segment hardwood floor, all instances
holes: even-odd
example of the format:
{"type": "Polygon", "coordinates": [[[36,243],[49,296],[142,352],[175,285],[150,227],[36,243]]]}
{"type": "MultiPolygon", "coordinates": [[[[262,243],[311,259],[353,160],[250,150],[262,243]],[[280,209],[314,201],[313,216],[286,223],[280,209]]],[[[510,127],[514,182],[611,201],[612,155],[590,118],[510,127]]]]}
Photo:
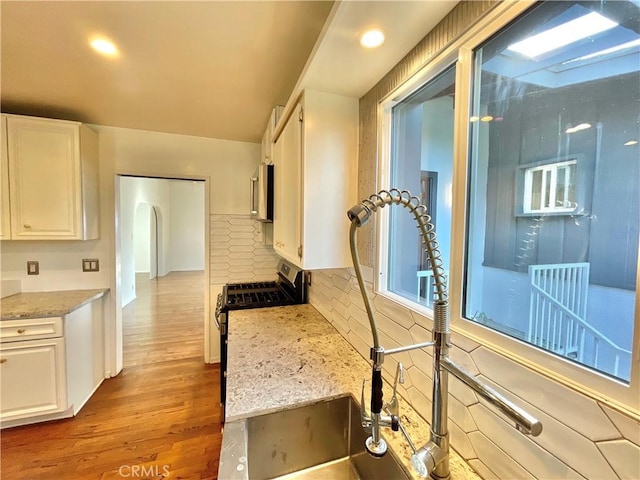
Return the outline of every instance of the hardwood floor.
{"type": "Polygon", "coordinates": [[[219,366],[203,364],[203,287],[204,275],[200,272],[174,272],[164,277],[150,281],[142,275],[136,279],[137,299],[123,310],[124,350],[124,370],[116,377],[105,381],[75,418],[2,430],[1,434],[1,476],[3,480],[162,479],[215,479],[217,474],[221,436],[219,397],[219,366]]]}

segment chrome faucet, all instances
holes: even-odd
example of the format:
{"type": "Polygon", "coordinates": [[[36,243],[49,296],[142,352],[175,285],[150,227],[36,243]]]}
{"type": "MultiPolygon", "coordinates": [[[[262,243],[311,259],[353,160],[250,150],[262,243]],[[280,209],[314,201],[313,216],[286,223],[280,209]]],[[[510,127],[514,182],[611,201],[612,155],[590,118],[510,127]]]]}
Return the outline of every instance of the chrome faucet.
{"type": "Polygon", "coordinates": [[[401,431],[413,450],[411,464],[422,477],[430,476],[436,479],[450,479],[448,425],[448,374],[451,373],[495,406],[513,421],[517,429],[523,433],[538,436],[542,430],[542,423],[492,388],[478,380],[449,359],[450,335],[448,294],[447,285],[434,227],[424,205],[420,205],[420,200],[405,190],[391,189],[383,190],[351,208],[346,214],[351,222],[350,235],[350,249],[356,275],[371,328],[373,343],[370,354],[372,367],[371,417],[366,411],[364,404],[364,382],[361,398],[361,416],[363,428],[371,428],[371,435],[365,442],[366,451],[375,456],[383,456],[387,450],[387,446],[379,431],[386,426],[401,431]],[[373,213],[387,205],[400,204],[412,213],[416,221],[432,268],[435,299],[433,308],[434,314],[433,341],[385,350],[380,344],[373,310],[363,281],[356,243],[356,229],[365,224],[373,213]],[[398,418],[396,389],[402,366],[398,365],[392,400],[387,404],[383,405],[383,387],[381,372],[385,356],[425,347],[434,347],[433,359],[432,416],[429,441],[417,450],[398,418]],[[385,405],[384,409],[389,415],[381,414],[385,405]]]}

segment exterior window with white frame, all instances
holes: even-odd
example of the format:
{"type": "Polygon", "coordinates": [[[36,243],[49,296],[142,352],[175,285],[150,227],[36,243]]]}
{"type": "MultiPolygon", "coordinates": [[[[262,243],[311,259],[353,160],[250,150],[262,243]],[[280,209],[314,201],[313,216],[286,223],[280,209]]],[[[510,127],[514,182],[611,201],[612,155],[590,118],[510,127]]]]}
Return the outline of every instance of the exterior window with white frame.
{"type": "MultiPolygon", "coordinates": [[[[416,91],[394,101],[391,111],[391,142],[389,166],[389,183],[385,188],[393,187],[407,190],[420,198],[437,230],[441,256],[445,270],[449,269],[449,247],[451,236],[452,206],[454,110],[455,88],[455,67],[451,66],[437,75],[416,91]]],[[[416,229],[413,217],[400,209],[388,209],[388,230],[385,243],[388,268],[383,279],[383,289],[405,302],[412,302],[431,309],[433,301],[433,282],[430,263],[416,229]]]]}
{"type": "Polygon", "coordinates": [[[470,160],[462,317],[583,367],[623,382],[630,382],[633,357],[640,222],[639,106],[640,102],[640,9],[632,2],[541,2],[475,49],[470,124],[470,160]]]}
{"type": "Polygon", "coordinates": [[[529,167],[524,170],[524,185],[523,214],[568,213],[575,211],[576,206],[575,189],[576,167],[576,159],[567,161],[552,163],[533,167],[529,167]]]}

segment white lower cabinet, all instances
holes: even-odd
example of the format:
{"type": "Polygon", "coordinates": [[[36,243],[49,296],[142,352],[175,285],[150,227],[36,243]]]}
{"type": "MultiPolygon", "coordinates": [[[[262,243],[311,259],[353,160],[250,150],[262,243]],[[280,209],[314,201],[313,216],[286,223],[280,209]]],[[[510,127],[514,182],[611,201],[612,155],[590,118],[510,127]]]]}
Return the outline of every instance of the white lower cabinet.
{"type": "Polygon", "coordinates": [[[2,352],[0,356],[0,379],[1,387],[0,394],[1,416],[2,420],[28,417],[59,412],[66,409],[64,358],[64,340],[60,338],[43,340],[24,341],[3,345],[2,352]]]}
{"type": "Polygon", "coordinates": [[[104,378],[104,362],[102,300],[95,300],[62,317],[3,320],[0,324],[0,419],[1,427],[7,427],[73,416],[77,413],[96,390],[104,378]]]}

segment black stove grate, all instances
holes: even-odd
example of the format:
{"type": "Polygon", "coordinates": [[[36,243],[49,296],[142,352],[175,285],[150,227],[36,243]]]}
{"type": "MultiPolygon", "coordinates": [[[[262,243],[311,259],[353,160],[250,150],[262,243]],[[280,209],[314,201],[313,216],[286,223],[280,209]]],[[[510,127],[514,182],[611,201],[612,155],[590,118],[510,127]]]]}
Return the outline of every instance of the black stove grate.
{"type": "Polygon", "coordinates": [[[226,309],[255,308],[274,306],[287,305],[295,303],[289,294],[275,282],[251,282],[232,284],[227,284],[225,288],[224,305],[226,309]]]}
{"type": "Polygon", "coordinates": [[[246,290],[269,289],[274,289],[278,287],[275,281],[269,281],[267,282],[252,282],[233,284],[228,284],[226,289],[230,292],[235,292],[241,290],[246,290]]]}
{"type": "Polygon", "coordinates": [[[263,306],[274,305],[288,300],[288,298],[281,290],[268,290],[264,291],[245,292],[231,293],[227,293],[227,301],[228,305],[244,305],[263,306]]]}

